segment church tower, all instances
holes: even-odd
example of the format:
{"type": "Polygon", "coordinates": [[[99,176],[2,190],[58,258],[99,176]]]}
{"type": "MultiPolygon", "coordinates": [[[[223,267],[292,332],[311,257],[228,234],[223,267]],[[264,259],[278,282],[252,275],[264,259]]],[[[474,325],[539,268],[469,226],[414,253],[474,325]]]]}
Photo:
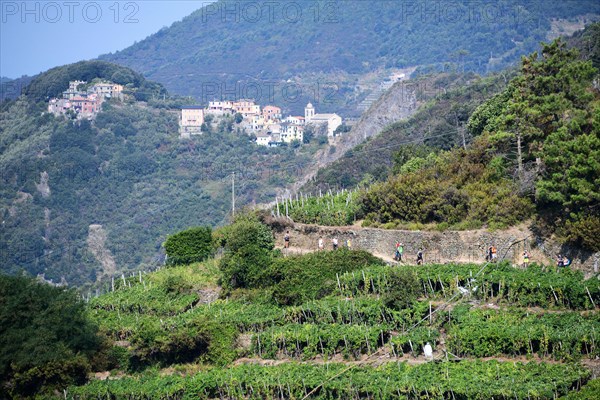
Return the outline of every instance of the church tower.
{"type": "Polygon", "coordinates": [[[308,123],[313,118],[315,114],[315,110],[312,104],[309,102],[305,108],[305,122],[308,123]]]}

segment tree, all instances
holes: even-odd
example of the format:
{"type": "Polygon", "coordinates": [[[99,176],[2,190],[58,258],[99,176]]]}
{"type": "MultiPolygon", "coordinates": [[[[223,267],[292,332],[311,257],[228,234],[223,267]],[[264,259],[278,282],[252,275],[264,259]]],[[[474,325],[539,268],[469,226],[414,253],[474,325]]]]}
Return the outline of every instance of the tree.
{"type": "Polygon", "coordinates": [[[259,221],[258,217],[253,214],[241,214],[226,231],[223,239],[225,251],[225,255],[219,263],[219,267],[223,273],[223,286],[227,288],[250,287],[258,285],[264,272],[270,264],[272,256],[271,251],[274,247],[274,240],[273,235],[269,227],[259,221]]]}
{"type": "Polygon", "coordinates": [[[590,231],[598,214],[600,164],[597,160],[600,155],[600,133],[598,91],[593,88],[593,80],[597,73],[591,62],[580,60],[576,49],[567,49],[565,43],[559,39],[549,44],[544,44],[540,56],[537,52],[528,57],[523,57],[520,75],[512,80],[507,90],[480,107],[468,123],[472,131],[488,133],[495,151],[503,153],[516,164],[517,175],[522,187],[530,185],[534,189],[538,209],[545,226],[556,226],[555,231],[567,240],[575,241],[593,249],[600,249],[599,235],[590,231]],[[527,171],[533,171],[534,179],[528,179],[527,171]]]}

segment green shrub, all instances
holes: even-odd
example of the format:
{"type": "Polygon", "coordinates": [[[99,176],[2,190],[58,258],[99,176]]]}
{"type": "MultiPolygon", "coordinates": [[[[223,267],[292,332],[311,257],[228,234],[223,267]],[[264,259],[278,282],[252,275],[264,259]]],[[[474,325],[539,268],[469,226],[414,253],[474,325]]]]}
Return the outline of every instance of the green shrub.
{"type": "Polygon", "coordinates": [[[177,275],[171,275],[166,278],[164,285],[164,289],[167,294],[183,294],[188,292],[193,286],[188,282],[181,276],[177,275]]]}
{"type": "Polygon", "coordinates": [[[89,358],[95,354],[101,344],[97,332],[97,327],[88,320],[84,304],[80,302],[75,291],[36,282],[33,278],[23,277],[12,277],[0,275],[0,383],[1,391],[9,390],[13,397],[29,396],[39,392],[45,392],[64,387],[69,384],[85,382],[87,374],[90,370],[89,358]]]}
{"type": "Polygon", "coordinates": [[[222,233],[220,241],[224,242],[225,254],[219,263],[219,267],[223,274],[222,285],[225,289],[246,288],[255,287],[260,284],[264,271],[268,269],[273,257],[274,240],[273,235],[269,227],[259,221],[258,217],[253,214],[245,214],[238,217],[232,225],[222,233]]]}
{"type": "Polygon", "coordinates": [[[324,251],[298,256],[275,259],[268,274],[268,278],[263,281],[266,285],[274,285],[273,296],[278,303],[288,305],[297,305],[309,300],[321,298],[333,292],[336,287],[336,275],[341,274],[374,265],[383,265],[383,261],[364,251],[341,249],[334,251],[324,251]]]}
{"type": "Polygon", "coordinates": [[[274,247],[274,238],[272,233],[268,226],[260,222],[257,216],[253,214],[245,214],[237,217],[234,222],[225,233],[225,250],[235,253],[242,248],[249,245],[255,245],[260,248],[271,251],[274,247]]]}
{"type": "Polygon", "coordinates": [[[131,340],[132,350],[130,361],[131,369],[140,370],[150,365],[155,364],[165,366],[175,363],[182,363],[191,362],[196,360],[205,361],[219,365],[224,365],[235,359],[235,340],[237,336],[237,331],[233,325],[220,323],[202,318],[182,324],[174,324],[155,321],[143,323],[131,340]]]}
{"type": "Polygon", "coordinates": [[[416,273],[410,270],[393,270],[388,278],[388,285],[382,299],[386,307],[399,310],[410,307],[417,299],[421,291],[421,287],[419,279],[416,273]]]}
{"type": "Polygon", "coordinates": [[[202,261],[208,257],[212,251],[212,233],[210,227],[194,227],[167,237],[167,239],[164,245],[167,255],[167,265],[173,265],[190,264],[190,263],[202,261]]]}
{"type": "Polygon", "coordinates": [[[222,286],[227,289],[244,288],[249,288],[261,286],[261,282],[264,276],[264,272],[268,270],[273,258],[271,251],[251,244],[238,249],[236,252],[228,251],[219,262],[219,267],[223,273],[222,286]]]}

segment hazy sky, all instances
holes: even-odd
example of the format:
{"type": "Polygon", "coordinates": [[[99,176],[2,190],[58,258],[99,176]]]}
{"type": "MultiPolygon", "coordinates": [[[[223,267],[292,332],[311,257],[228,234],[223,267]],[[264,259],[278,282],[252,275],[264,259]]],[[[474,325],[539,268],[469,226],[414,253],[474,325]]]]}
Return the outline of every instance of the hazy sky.
{"type": "Polygon", "coordinates": [[[15,78],[25,75],[34,75],[53,67],[83,60],[95,58],[99,55],[123,49],[174,22],[179,20],[213,1],[183,0],[168,1],[164,0],[109,1],[66,0],[46,1],[0,0],[0,76],[15,78]]]}

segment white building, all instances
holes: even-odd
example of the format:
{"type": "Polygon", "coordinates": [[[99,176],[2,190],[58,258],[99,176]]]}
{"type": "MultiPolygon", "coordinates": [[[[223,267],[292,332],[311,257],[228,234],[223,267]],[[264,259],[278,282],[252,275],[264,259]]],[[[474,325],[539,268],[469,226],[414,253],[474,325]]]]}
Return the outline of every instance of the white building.
{"type": "Polygon", "coordinates": [[[229,114],[234,115],[233,102],[229,101],[210,101],[208,107],[205,111],[209,114],[220,115],[224,115],[229,114]]]}
{"type": "Polygon", "coordinates": [[[305,125],[326,125],[327,129],[328,137],[333,137],[335,131],[342,123],[342,118],[338,115],[334,113],[332,114],[319,114],[315,113],[314,106],[310,103],[308,103],[305,109],[305,125]]]}
{"type": "Polygon", "coordinates": [[[290,115],[283,121],[286,122],[297,125],[305,125],[305,117],[297,116],[292,116],[290,115]]]}
{"type": "Polygon", "coordinates": [[[264,133],[260,133],[255,136],[257,137],[256,144],[258,145],[265,146],[269,146],[269,144],[271,141],[271,135],[264,133]]]}
{"type": "Polygon", "coordinates": [[[304,126],[288,123],[281,123],[280,125],[281,127],[280,138],[282,142],[289,143],[297,139],[301,144],[303,142],[304,126]]]}

